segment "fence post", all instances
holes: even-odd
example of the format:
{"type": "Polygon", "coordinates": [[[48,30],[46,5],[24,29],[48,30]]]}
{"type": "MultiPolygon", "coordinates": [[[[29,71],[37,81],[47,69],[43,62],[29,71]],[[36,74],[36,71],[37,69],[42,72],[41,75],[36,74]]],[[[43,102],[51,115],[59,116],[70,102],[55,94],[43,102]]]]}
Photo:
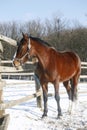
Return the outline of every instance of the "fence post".
{"type": "Polygon", "coordinates": [[[35,84],[36,92],[41,91],[41,95],[36,98],[37,102],[37,107],[41,108],[42,110],[42,92],[40,83],[38,78],[37,75],[34,75],[35,79],[35,84]]]}
{"type": "MultiPolygon", "coordinates": [[[[0,110],[0,130],[7,130],[9,119],[9,114],[5,115],[5,110],[0,110]]],[[[0,43],[0,104],[4,103],[3,102],[3,87],[5,86],[5,82],[3,80],[2,82],[1,71],[2,73],[1,66],[1,55],[2,57],[1,53],[3,49],[1,42],[0,43]]]]}

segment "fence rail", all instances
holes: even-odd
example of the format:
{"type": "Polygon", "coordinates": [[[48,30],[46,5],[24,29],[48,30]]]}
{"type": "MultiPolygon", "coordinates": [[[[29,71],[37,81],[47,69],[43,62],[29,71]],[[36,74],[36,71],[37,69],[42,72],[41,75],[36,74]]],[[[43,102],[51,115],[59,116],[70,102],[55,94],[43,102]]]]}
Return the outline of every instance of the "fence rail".
{"type": "MultiPolygon", "coordinates": [[[[26,96],[20,99],[15,100],[7,102],[8,103],[4,103],[2,100],[2,94],[0,98],[1,99],[0,106],[0,111],[2,111],[8,108],[12,108],[11,107],[22,103],[36,97],[37,99],[37,105],[38,107],[42,107],[42,100],[41,102],[42,98],[42,92],[39,85],[37,83],[36,88],[36,93],[32,94],[33,95],[26,96]]],[[[25,69],[25,70],[21,67],[20,66],[20,70],[16,70],[14,66],[13,68],[11,65],[9,67],[5,65],[8,64],[12,64],[12,61],[11,60],[7,61],[2,61],[1,59],[0,66],[1,64],[0,68],[0,72],[1,76],[0,77],[7,76],[16,76],[14,75],[18,76],[22,75],[20,76],[33,76],[34,74],[33,70],[32,72],[27,72],[29,71],[25,69]]],[[[3,94],[3,87],[5,87],[6,85],[6,83],[5,85],[3,80],[0,85],[0,89],[3,94]],[[1,85],[3,84],[3,86],[1,85]]],[[[31,62],[27,62],[27,64],[32,64],[33,66],[33,63],[31,62]]],[[[27,80],[26,83],[29,83],[27,80]]],[[[13,83],[16,84],[20,84],[18,83],[13,83]]]]}
{"type": "Polygon", "coordinates": [[[22,103],[32,99],[36,97],[41,96],[41,91],[39,91],[31,95],[23,97],[23,98],[11,101],[8,101],[10,102],[0,104],[0,110],[4,110],[8,108],[10,108],[16,105],[18,105],[22,103]]]}

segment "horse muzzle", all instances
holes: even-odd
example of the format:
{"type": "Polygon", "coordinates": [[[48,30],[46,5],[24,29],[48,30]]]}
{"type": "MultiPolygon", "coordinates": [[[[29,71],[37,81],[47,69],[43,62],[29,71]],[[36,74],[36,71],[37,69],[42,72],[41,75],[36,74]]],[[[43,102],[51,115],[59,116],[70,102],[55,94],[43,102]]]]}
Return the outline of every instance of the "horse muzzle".
{"type": "Polygon", "coordinates": [[[18,71],[19,68],[22,64],[20,60],[16,59],[14,59],[13,61],[13,65],[18,71]]]}

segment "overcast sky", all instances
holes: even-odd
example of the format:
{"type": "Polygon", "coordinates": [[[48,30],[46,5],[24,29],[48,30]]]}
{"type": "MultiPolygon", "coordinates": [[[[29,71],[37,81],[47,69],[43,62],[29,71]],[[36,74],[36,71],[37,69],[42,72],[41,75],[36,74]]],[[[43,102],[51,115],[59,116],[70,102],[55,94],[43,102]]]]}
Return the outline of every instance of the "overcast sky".
{"type": "Polygon", "coordinates": [[[87,0],[0,0],[0,22],[17,21],[21,22],[28,21],[28,20],[40,18],[41,20],[45,20],[47,18],[49,19],[53,17],[53,15],[58,14],[56,15],[61,16],[67,19],[68,20],[75,21],[75,20],[80,22],[83,25],[87,26],[87,0]]]}

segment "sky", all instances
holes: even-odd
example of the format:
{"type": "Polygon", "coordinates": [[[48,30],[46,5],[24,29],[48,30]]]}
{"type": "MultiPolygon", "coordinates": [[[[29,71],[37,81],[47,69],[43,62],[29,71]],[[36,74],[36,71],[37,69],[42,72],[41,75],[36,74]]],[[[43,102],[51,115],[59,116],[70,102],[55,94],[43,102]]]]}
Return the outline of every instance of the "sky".
{"type": "Polygon", "coordinates": [[[39,19],[43,21],[47,18],[48,19],[52,19],[54,15],[65,18],[66,19],[70,21],[77,21],[84,26],[87,26],[87,0],[0,0],[0,22],[4,22],[15,21],[23,22],[28,21],[34,19],[39,19]]]}

